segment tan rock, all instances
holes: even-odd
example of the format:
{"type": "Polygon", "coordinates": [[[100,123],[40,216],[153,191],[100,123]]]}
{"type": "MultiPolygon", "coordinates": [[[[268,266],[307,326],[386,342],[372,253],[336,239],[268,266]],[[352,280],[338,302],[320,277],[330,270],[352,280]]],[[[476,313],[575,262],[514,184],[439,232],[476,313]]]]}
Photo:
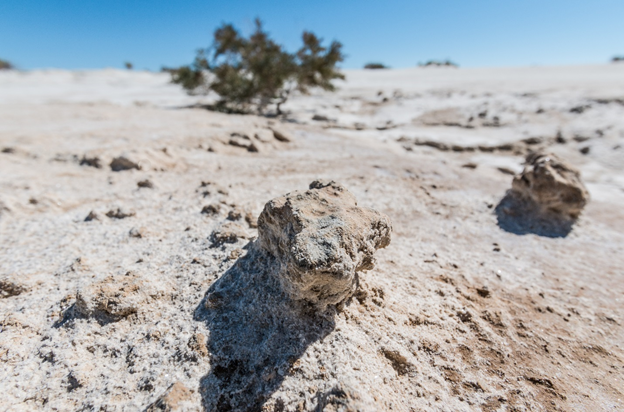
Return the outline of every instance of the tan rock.
{"type": "Polygon", "coordinates": [[[159,411],[168,412],[183,411],[190,410],[188,408],[192,400],[192,392],[182,382],[176,382],[168,388],[166,392],[161,395],[157,400],[145,409],[146,412],[155,412],[159,411]]]}
{"type": "Polygon", "coordinates": [[[306,300],[322,308],[342,302],[355,292],[358,282],[357,272],[374,268],[373,252],[377,249],[385,247],[390,243],[391,224],[388,217],[374,210],[357,206],[356,198],[339,183],[315,181],[310,186],[310,190],[304,192],[296,191],[268,202],[258,220],[259,245],[280,261],[279,281],[294,300],[306,300]]]}
{"type": "Polygon", "coordinates": [[[282,128],[278,127],[272,127],[271,129],[276,140],[280,141],[281,142],[290,142],[293,140],[289,133],[282,128]]]}
{"type": "Polygon", "coordinates": [[[163,294],[155,289],[133,274],[129,272],[123,276],[110,276],[103,280],[90,285],[79,290],[76,296],[76,302],[73,309],[77,317],[93,318],[101,324],[105,324],[121,320],[139,312],[153,298],[163,294]]]}
{"type": "Polygon", "coordinates": [[[228,221],[215,230],[211,235],[211,239],[214,245],[221,245],[225,243],[236,243],[239,239],[248,237],[245,230],[239,223],[228,221]]]}
{"type": "Polygon", "coordinates": [[[133,169],[140,170],[141,166],[137,163],[123,156],[120,156],[113,159],[110,164],[111,170],[116,172],[129,170],[133,169]]]}
{"type": "Polygon", "coordinates": [[[538,152],[527,155],[526,164],[523,172],[514,178],[512,184],[512,191],[524,198],[532,200],[544,210],[554,212],[573,219],[577,218],[589,199],[589,194],[581,180],[579,171],[569,164],[552,154],[538,152]]]}

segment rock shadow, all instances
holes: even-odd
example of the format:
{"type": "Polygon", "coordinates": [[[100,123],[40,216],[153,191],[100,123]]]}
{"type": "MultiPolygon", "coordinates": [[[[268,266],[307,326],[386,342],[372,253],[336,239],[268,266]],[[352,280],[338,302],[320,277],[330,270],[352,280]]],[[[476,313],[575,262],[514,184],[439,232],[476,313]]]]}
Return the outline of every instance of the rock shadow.
{"type": "Polygon", "coordinates": [[[510,189],[496,207],[495,212],[497,219],[498,226],[505,231],[519,235],[534,234],[545,237],[555,238],[566,237],[572,230],[575,220],[561,215],[557,213],[543,210],[537,203],[530,199],[523,198],[510,189]]]}
{"type": "Polygon", "coordinates": [[[294,362],[302,356],[308,346],[328,335],[335,327],[332,309],[324,313],[317,313],[313,308],[291,300],[284,294],[273,274],[279,269],[279,262],[254,243],[249,243],[247,254],[241,258],[211,286],[195,312],[195,320],[204,322],[209,330],[208,347],[211,354],[211,370],[199,381],[204,411],[260,411],[267,399],[278,389],[294,362]]]}

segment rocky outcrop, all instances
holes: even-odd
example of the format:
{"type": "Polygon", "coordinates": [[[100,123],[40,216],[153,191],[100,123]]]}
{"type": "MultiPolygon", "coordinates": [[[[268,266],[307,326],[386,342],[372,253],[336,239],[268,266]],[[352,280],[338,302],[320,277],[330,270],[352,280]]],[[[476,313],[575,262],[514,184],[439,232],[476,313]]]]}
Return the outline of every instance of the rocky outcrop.
{"type": "Polygon", "coordinates": [[[543,211],[554,212],[566,218],[576,219],[579,215],[589,199],[589,195],[581,180],[579,171],[553,154],[538,152],[527,155],[526,164],[523,172],[515,177],[512,183],[512,192],[523,198],[529,199],[536,203],[543,211]]]}
{"type": "MultiPolygon", "coordinates": [[[[205,323],[210,332],[207,339],[192,339],[192,348],[205,347],[210,356],[211,370],[199,383],[205,410],[309,410],[312,405],[318,406],[318,410],[375,410],[361,406],[369,403],[364,389],[357,386],[336,386],[334,381],[312,392],[304,391],[276,394],[284,380],[300,364],[299,360],[309,347],[325,337],[334,329],[336,310],[332,310],[355,293],[359,287],[358,272],[374,268],[374,251],[390,244],[391,225],[387,216],[373,210],[358,206],[354,196],[339,183],[314,181],[308,191],[296,191],[269,201],[258,219],[258,239],[243,248],[247,251],[210,287],[195,314],[195,319],[205,323]]],[[[228,221],[225,225],[238,225],[228,221]]]]}
{"type": "Polygon", "coordinates": [[[333,181],[328,182],[314,181],[306,192],[296,191],[268,202],[258,220],[259,246],[279,261],[277,275],[282,288],[295,300],[304,300],[322,308],[342,302],[355,292],[358,281],[357,272],[374,268],[374,251],[386,247],[390,242],[391,224],[388,217],[374,210],[357,206],[356,198],[341,185],[333,181]]]}

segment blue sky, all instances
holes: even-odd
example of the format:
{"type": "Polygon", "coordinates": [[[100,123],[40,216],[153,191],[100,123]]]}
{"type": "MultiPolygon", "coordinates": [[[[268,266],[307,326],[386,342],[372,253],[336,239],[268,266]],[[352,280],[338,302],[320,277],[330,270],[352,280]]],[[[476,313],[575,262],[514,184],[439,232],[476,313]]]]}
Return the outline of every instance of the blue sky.
{"type": "Polygon", "coordinates": [[[72,69],[85,68],[121,67],[126,60],[132,62],[137,69],[159,70],[161,66],[177,66],[191,62],[197,48],[209,45],[214,29],[223,22],[230,22],[246,33],[251,31],[256,16],[263,20],[266,28],[277,41],[293,51],[299,46],[301,31],[310,29],[327,40],[337,39],[343,43],[347,58],[342,67],[357,68],[368,62],[382,62],[393,67],[411,67],[422,61],[449,58],[464,67],[586,64],[607,62],[613,55],[624,54],[624,0],[618,0],[474,0],[386,1],[356,0],[277,1],[227,0],[0,0],[0,58],[9,60],[22,69],[51,67],[72,69]]]}

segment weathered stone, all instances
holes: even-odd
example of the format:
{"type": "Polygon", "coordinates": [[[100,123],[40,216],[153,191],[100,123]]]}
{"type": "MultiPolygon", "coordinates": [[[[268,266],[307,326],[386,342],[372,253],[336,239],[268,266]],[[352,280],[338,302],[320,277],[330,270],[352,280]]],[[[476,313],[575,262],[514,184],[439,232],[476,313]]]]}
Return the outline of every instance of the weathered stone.
{"type": "Polygon", "coordinates": [[[0,298],[4,298],[13,296],[17,296],[26,291],[27,287],[23,285],[8,277],[0,278],[0,298]]]}
{"type": "Polygon", "coordinates": [[[246,238],[247,236],[244,228],[240,224],[233,222],[228,221],[215,230],[211,235],[211,239],[214,246],[218,246],[227,243],[235,243],[241,238],[246,238]]]}
{"type": "Polygon", "coordinates": [[[140,165],[133,161],[123,156],[120,156],[113,159],[110,164],[111,170],[116,172],[134,169],[139,170],[141,169],[140,165]]]}
{"type": "Polygon", "coordinates": [[[573,219],[577,218],[589,199],[589,195],[581,180],[579,171],[567,163],[561,160],[554,155],[538,152],[527,155],[526,164],[523,172],[515,177],[512,183],[512,191],[521,197],[532,200],[545,211],[554,212],[573,219]]]}
{"type": "Polygon", "coordinates": [[[136,276],[130,272],[123,276],[110,276],[103,280],[92,284],[79,290],[76,296],[76,302],[72,309],[66,314],[66,318],[72,317],[96,319],[100,325],[118,321],[137,313],[153,298],[160,296],[163,292],[155,289],[152,285],[148,285],[136,276]]]}
{"type": "Polygon", "coordinates": [[[152,182],[148,179],[146,179],[138,182],[137,185],[140,188],[150,188],[150,189],[154,188],[154,186],[152,182]]]}
{"type": "Polygon", "coordinates": [[[277,275],[284,290],[295,300],[305,300],[322,308],[342,302],[354,293],[358,284],[357,272],[374,268],[374,253],[376,249],[386,247],[390,242],[391,224],[388,217],[374,210],[357,206],[356,198],[339,183],[314,181],[307,192],[296,191],[268,202],[258,220],[259,245],[279,261],[279,269],[277,275]]]}
{"type": "Polygon", "coordinates": [[[176,382],[168,388],[166,392],[161,395],[157,400],[145,409],[146,412],[155,412],[159,411],[168,412],[192,410],[197,410],[194,404],[190,410],[191,405],[190,404],[192,400],[192,392],[185,385],[180,382],[176,382]]]}
{"type": "Polygon", "coordinates": [[[272,127],[271,129],[276,140],[280,141],[281,142],[290,142],[293,140],[289,133],[282,129],[283,128],[276,127],[272,127]]]}
{"type": "Polygon", "coordinates": [[[135,216],[136,213],[133,211],[127,211],[120,208],[116,208],[118,209],[113,209],[109,210],[106,214],[106,216],[112,219],[126,219],[124,218],[135,216]]]}

